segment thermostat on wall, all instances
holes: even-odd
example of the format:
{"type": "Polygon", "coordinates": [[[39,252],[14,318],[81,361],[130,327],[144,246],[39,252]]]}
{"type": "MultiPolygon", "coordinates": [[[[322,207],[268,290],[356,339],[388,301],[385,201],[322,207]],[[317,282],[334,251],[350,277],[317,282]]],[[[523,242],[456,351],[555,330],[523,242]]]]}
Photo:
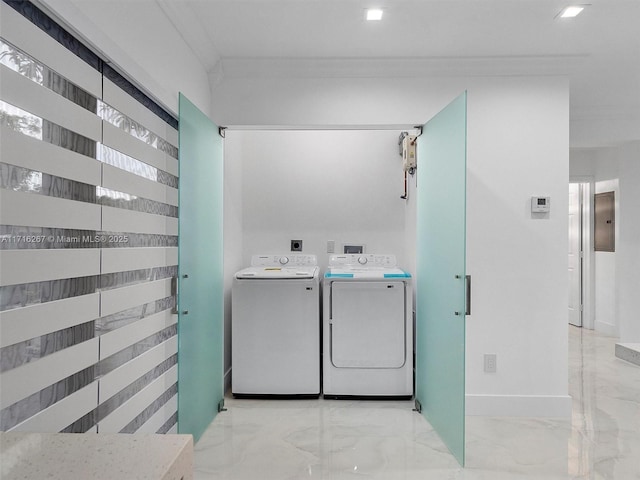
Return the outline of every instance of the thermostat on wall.
{"type": "Polygon", "coordinates": [[[531,201],[531,209],[532,213],[546,213],[550,211],[550,197],[532,196],[531,201]]]}

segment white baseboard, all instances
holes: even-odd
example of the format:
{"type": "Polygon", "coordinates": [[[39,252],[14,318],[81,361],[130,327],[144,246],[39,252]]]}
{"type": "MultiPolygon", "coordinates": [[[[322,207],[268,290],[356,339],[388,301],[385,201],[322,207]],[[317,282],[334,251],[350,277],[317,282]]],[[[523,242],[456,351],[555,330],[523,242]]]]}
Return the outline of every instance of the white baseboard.
{"type": "Polygon", "coordinates": [[[568,395],[555,396],[539,395],[486,395],[468,394],[465,396],[466,404],[466,415],[475,416],[503,416],[526,417],[537,417],[570,418],[572,409],[572,398],[568,395]]]}

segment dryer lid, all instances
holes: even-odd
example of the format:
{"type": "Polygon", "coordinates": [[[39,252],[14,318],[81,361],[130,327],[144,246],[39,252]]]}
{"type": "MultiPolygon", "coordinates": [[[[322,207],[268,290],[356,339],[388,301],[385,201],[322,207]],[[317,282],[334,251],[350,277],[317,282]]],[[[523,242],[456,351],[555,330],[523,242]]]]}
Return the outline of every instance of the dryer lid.
{"type": "Polygon", "coordinates": [[[273,266],[255,267],[256,266],[246,268],[236,273],[236,279],[307,279],[314,278],[318,273],[319,267],[315,266],[301,266],[283,267],[273,266]]]}
{"type": "Polygon", "coordinates": [[[411,278],[410,274],[399,268],[369,267],[361,268],[353,266],[339,267],[334,267],[330,266],[325,274],[325,278],[345,278],[368,279],[402,278],[411,278]]]}

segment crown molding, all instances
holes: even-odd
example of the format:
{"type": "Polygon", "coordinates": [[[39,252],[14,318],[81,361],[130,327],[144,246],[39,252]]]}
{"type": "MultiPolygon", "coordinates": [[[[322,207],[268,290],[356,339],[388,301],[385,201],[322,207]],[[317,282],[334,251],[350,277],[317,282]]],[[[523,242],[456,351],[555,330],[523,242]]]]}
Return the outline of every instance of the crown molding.
{"type": "Polygon", "coordinates": [[[411,57],[389,58],[284,58],[279,57],[265,58],[251,58],[223,57],[221,61],[225,78],[368,78],[385,77],[400,78],[446,76],[472,76],[569,75],[589,59],[589,55],[556,55],[552,56],[502,56],[480,57],[411,57]]]}

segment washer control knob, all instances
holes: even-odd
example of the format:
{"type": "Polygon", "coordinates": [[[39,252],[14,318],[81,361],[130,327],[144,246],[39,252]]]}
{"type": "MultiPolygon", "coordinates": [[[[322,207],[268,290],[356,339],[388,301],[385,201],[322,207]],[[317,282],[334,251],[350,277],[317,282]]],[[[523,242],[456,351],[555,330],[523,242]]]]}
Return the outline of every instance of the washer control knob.
{"type": "Polygon", "coordinates": [[[289,262],[289,258],[285,256],[281,257],[280,256],[279,262],[280,264],[285,265],[289,262]]]}
{"type": "Polygon", "coordinates": [[[368,259],[365,257],[362,256],[358,258],[358,262],[363,265],[367,263],[368,259]]]}

